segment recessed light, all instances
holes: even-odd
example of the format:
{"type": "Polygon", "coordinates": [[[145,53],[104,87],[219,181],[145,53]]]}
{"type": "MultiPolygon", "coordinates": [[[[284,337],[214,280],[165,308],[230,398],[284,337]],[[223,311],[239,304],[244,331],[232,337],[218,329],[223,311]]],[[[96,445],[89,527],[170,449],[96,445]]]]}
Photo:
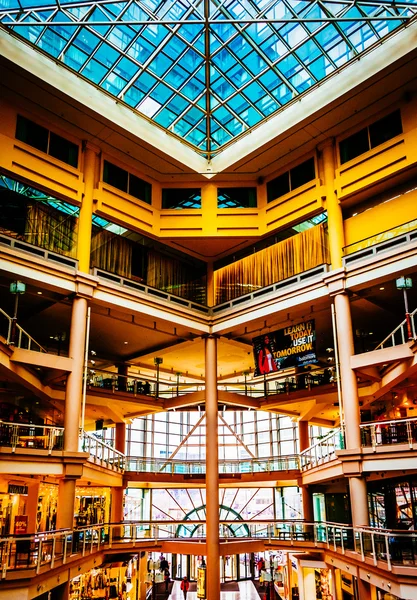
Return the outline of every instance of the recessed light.
{"type": "Polygon", "coordinates": [[[381,291],[385,289],[384,287],[381,287],[379,288],[381,291]]]}
{"type": "Polygon", "coordinates": [[[42,291],[38,291],[37,293],[38,295],[42,295],[44,293],[42,291]]]}
{"type": "Polygon", "coordinates": [[[127,343],[128,345],[128,341],[124,341],[125,346],[127,343]]]}

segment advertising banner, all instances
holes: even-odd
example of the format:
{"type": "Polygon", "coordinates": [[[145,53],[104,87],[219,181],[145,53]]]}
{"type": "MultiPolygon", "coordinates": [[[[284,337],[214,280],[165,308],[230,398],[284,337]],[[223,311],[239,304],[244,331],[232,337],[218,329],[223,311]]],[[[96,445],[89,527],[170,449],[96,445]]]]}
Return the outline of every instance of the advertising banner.
{"type": "Polygon", "coordinates": [[[15,516],[14,527],[14,533],[15,535],[19,535],[26,534],[28,530],[28,516],[26,515],[15,516]]]}
{"type": "Polygon", "coordinates": [[[316,342],[315,321],[312,319],[288,327],[253,338],[253,345],[255,365],[255,376],[272,373],[284,369],[292,367],[301,367],[318,362],[316,355],[316,342]]]}
{"type": "Polygon", "coordinates": [[[204,599],[206,598],[206,569],[201,567],[199,567],[197,571],[197,598],[204,599]]]}

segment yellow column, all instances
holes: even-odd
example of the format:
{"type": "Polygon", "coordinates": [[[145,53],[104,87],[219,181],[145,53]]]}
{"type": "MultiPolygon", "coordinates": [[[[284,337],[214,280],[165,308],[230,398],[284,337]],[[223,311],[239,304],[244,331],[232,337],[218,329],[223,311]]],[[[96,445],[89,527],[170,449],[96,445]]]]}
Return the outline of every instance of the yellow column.
{"type": "Polygon", "coordinates": [[[126,424],[123,422],[119,423],[116,423],[115,430],[115,449],[124,454],[125,454],[126,450],[125,446],[126,442],[126,424]]]}
{"type": "Polygon", "coordinates": [[[82,394],[83,369],[86,329],[87,299],[80,297],[75,297],[73,301],[69,348],[69,355],[73,362],[73,367],[67,378],[65,401],[64,426],[64,451],[74,452],[78,451],[78,436],[80,421],[82,394]]]}
{"type": "MultiPolygon", "coordinates": [[[[112,523],[118,523],[124,521],[124,487],[114,487],[112,490],[111,519],[112,523]]],[[[125,454],[126,428],[126,424],[122,422],[123,423],[117,423],[115,429],[115,449],[125,454]]],[[[114,538],[121,538],[121,528],[114,528],[113,535],[114,538]]]]}
{"type": "Polygon", "coordinates": [[[300,452],[307,449],[310,445],[308,426],[308,421],[298,421],[299,448],[300,452]]]}
{"type": "MultiPolygon", "coordinates": [[[[334,297],[336,318],[339,360],[344,417],[346,449],[360,451],[361,446],[359,401],[356,375],[350,366],[350,359],[354,352],[354,345],[349,297],[346,293],[339,293],[334,297]]],[[[349,478],[349,485],[352,515],[352,522],[354,526],[364,526],[369,525],[367,490],[365,478],[353,476],[349,478]]]]}
{"type": "Polygon", "coordinates": [[[203,221],[203,235],[210,236],[216,235],[217,231],[216,225],[217,223],[217,186],[211,182],[206,184],[201,187],[202,201],[202,209],[204,218],[203,221]]]}
{"type": "Polygon", "coordinates": [[[148,560],[147,553],[143,551],[140,554],[138,570],[138,575],[137,575],[139,583],[138,590],[138,600],[145,600],[147,595],[147,591],[148,587],[146,582],[148,573],[147,568],[147,564],[148,560]]]}
{"type": "Polygon", "coordinates": [[[217,382],[217,340],[216,336],[208,335],[205,341],[205,376],[206,398],[206,514],[207,568],[206,574],[207,580],[207,598],[211,600],[220,600],[220,569],[219,536],[219,487],[218,464],[218,405],[217,382]]]}
{"type": "Polygon", "coordinates": [[[57,508],[57,529],[61,529],[65,528],[72,529],[74,520],[74,510],[75,498],[76,478],[62,478],[59,483],[59,488],[57,508]]]}
{"type": "Polygon", "coordinates": [[[37,512],[39,492],[40,485],[38,481],[28,486],[28,493],[27,502],[26,513],[28,517],[28,533],[35,533],[37,525],[37,512]]]}
{"type": "Polygon", "coordinates": [[[97,158],[98,149],[87,142],[83,147],[84,155],[84,166],[83,170],[84,180],[84,193],[79,217],[78,232],[77,257],[79,262],[79,270],[89,274],[90,264],[91,240],[93,205],[93,198],[98,170],[98,162],[97,158]]]}
{"type": "Polygon", "coordinates": [[[345,245],[344,238],[344,232],[342,212],[341,207],[336,195],[335,186],[335,171],[334,148],[333,139],[329,140],[320,148],[322,152],[324,181],[326,200],[326,207],[328,215],[328,227],[329,243],[331,264],[333,269],[337,269],[342,267],[342,249],[345,245]]]}

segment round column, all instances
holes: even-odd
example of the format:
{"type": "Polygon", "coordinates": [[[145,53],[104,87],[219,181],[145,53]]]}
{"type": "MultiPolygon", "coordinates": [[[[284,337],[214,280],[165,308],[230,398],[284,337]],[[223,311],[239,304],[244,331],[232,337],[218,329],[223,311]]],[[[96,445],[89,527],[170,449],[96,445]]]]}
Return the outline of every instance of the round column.
{"type": "Polygon", "coordinates": [[[343,218],[340,204],[336,195],[335,184],[335,160],[334,155],[335,149],[333,144],[333,140],[330,140],[321,147],[323,164],[324,183],[326,198],[326,206],[328,217],[328,228],[329,242],[330,258],[333,269],[337,269],[342,267],[342,254],[344,245],[344,235],[343,218]]]}
{"type": "Polygon", "coordinates": [[[218,406],[217,383],[217,338],[210,335],[205,339],[205,378],[206,400],[206,529],[207,561],[206,582],[207,597],[211,600],[220,600],[220,563],[219,540],[219,491],[218,460],[218,406]]]}
{"type": "Polygon", "coordinates": [[[98,174],[97,155],[99,150],[87,142],[84,146],[84,163],[83,167],[84,189],[82,203],[79,216],[77,248],[77,256],[79,263],[78,267],[81,272],[89,273],[90,263],[92,223],[94,190],[96,177],[96,171],[98,174]]]}
{"type": "Polygon", "coordinates": [[[59,481],[58,501],[57,508],[57,522],[56,529],[73,529],[74,517],[75,494],[76,482],[75,478],[64,478],[59,481]]]}
{"type": "Polygon", "coordinates": [[[73,367],[67,378],[65,401],[64,426],[64,451],[77,452],[79,431],[82,396],[83,370],[86,327],[87,301],[85,298],[77,297],[73,300],[69,350],[69,355],[73,362],[73,367]]]}
{"type": "Polygon", "coordinates": [[[349,298],[346,293],[341,293],[336,295],[334,299],[336,316],[339,361],[345,425],[345,436],[347,449],[358,449],[361,447],[359,402],[356,373],[350,368],[350,359],[354,352],[354,345],[349,298]]]}
{"type": "Polygon", "coordinates": [[[367,491],[366,480],[360,477],[349,477],[349,485],[352,519],[352,523],[354,527],[369,526],[368,498],[367,491]]]}

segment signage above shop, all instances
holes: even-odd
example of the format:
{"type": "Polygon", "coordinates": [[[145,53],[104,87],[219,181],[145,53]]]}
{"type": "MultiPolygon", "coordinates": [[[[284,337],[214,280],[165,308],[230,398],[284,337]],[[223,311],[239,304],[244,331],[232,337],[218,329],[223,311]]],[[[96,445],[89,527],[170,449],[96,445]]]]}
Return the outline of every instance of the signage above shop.
{"type": "Polygon", "coordinates": [[[28,493],[28,487],[27,485],[13,484],[9,483],[8,486],[8,493],[11,494],[16,494],[27,495],[28,493]]]}

